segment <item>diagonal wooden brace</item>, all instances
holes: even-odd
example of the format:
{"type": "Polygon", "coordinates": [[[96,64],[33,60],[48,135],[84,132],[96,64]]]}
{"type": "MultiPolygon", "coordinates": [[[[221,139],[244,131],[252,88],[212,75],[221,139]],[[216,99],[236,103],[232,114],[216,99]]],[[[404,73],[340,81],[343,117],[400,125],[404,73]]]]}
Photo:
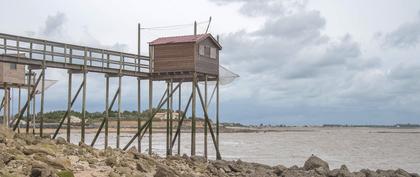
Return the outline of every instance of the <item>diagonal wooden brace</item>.
{"type": "MultiPolygon", "coordinates": [[[[33,98],[35,96],[36,90],[37,89],[33,89],[30,94],[30,99],[28,99],[23,107],[20,111],[17,119],[13,128],[13,130],[14,132],[17,128],[19,124],[21,119],[22,119],[24,112],[25,114],[26,109],[28,106],[30,102],[33,98]]],[[[45,74],[45,70],[42,70],[40,75],[37,80],[34,86],[34,88],[36,88],[41,80],[42,76],[43,75],[45,74]]],[[[29,123],[28,121],[27,124],[29,123]]]]}
{"type": "Polygon", "coordinates": [[[199,86],[196,84],[197,91],[199,96],[202,107],[204,114],[205,117],[207,121],[205,123],[206,125],[204,126],[209,126],[209,128],[213,142],[214,146],[215,146],[216,154],[216,159],[220,160],[221,158],[220,152],[219,149],[219,145],[218,145],[214,134],[213,129],[209,120],[207,110],[205,106],[205,104],[203,100],[199,86]]]}
{"type": "MultiPolygon", "coordinates": [[[[92,141],[91,146],[95,146],[94,145],[96,142],[97,138],[98,138],[100,133],[101,133],[103,126],[105,125],[106,119],[102,119],[104,120],[102,121],[100,127],[98,129],[96,134],[95,135],[94,139],[92,141]]],[[[118,89],[115,94],[109,107],[107,111],[109,112],[107,113],[111,112],[111,111],[116,100],[120,91],[120,89],[118,89]]]]}
{"type": "MultiPolygon", "coordinates": [[[[54,134],[52,139],[55,139],[59,132],[66,118],[69,113],[69,110],[67,110],[64,115],[62,119],[60,121],[59,125],[56,130],[54,134]]],[[[72,107],[76,100],[79,94],[85,83],[84,84],[84,80],[79,87],[76,93],[71,102],[70,108],[72,107]]]]}

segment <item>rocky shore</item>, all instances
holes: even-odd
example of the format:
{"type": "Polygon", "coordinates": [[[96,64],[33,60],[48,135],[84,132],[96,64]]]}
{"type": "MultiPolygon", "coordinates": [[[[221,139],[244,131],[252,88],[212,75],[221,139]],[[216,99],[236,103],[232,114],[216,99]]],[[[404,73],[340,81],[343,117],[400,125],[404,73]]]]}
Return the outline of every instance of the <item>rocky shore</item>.
{"type": "Polygon", "coordinates": [[[16,134],[8,130],[0,128],[0,177],[28,176],[35,177],[70,177],[74,176],[79,177],[99,177],[103,176],[118,177],[129,177],[133,176],[144,177],[189,177],[226,176],[273,177],[277,176],[288,177],[420,177],[418,174],[410,173],[401,169],[391,170],[378,170],[374,171],[366,169],[355,172],[350,172],[345,165],[338,169],[330,169],[328,163],[315,156],[311,156],[305,163],[303,167],[293,166],[289,168],[279,165],[273,167],[261,164],[244,162],[240,160],[235,161],[213,160],[208,161],[202,157],[175,156],[163,158],[156,155],[150,156],[137,153],[137,149],[133,148],[126,152],[118,149],[112,149],[98,150],[82,143],[78,145],[68,144],[64,139],[60,138],[53,140],[47,139],[25,134],[16,134]]]}

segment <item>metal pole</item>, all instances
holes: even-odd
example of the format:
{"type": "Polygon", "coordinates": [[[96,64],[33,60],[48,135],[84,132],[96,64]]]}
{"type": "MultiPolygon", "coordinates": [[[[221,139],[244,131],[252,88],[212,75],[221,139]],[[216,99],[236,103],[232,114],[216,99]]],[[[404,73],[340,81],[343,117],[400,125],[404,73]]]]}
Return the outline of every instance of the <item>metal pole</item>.
{"type": "Polygon", "coordinates": [[[106,77],[106,98],[105,102],[106,100],[105,108],[106,106],[105,113],[105,138],[104,142],[105,150],[108,146],[108,127],[109,119],[108,121],[109,115],[109,77],[108,75],[104,76],[106,77]]]}
{"type": "Polygon", "coordinates": [[[68,102],[67,113],[68,111],[67,118],[67,128],[66,126],[67,134],[66,132],[67,137],[67,141],[70,142],[70,134],[71,124],[70,126],[71,122],[70,118],[71,116],[71,103],[72,99],[71,95],[72,89],[72,71],[70,70],[68,70],[68,102]]]}
{"type": "Polygon", "coordinates": [[[119,148],[120,146],[120,127],[121,111],[121,86],[122,78],[123,77],[119,76],[118,87],[119,91],[118,96],[118,107],[117,124],[117,143],[116,147],[119,148]]]}
{"type": "MultiPolygon", "coordinates": [[[[178,97],[179,95],[178,102],[178,128],[180,128],[181,124],[180,125],[181,119],[181,99],[182,101],[181,97],[182,99],[181,94],[181,88],[182,88],[180,84],[179,90],[178,97]]],[[[180,153],[181,141],[181,131],[180,131],[178,140],[177,149],[177,154],[180,155],[181,151],[180,153]]]]}
{"type": "MultiPolygon", "coordinates": [[[[204,126],[204,156],[207,160],[208,157],[207,146],[207,130],[208,132],[207,128],[208,128],[206,123],[205,123],[204,126]]],[[[205,91],[204,95],[205,105],[206,110],[204,111],[207,111],[207,99],[208,83],[208,77],[209,76],[205,75],[205,84],[204,93],[205,91]]],[[[206,117],[205,116],[205,121],[206,122],[208,121],[206,117]]]]}
{"type": "Polygon", "coordinates": [[[27,110],[26,127],[26,131],[27,135],[29,133],[29,129],[30,115],[30,101],[31,99],[30,94],[32,90],[31,87],[32,78],[31,80],[32,74],[32,68],[31,70],[29,65],[28,68],[29,67],[28,81],[28,85],[27,102],[28,102],[27,106],[27,110]]]}
{"type": "Polygon", "coordinates": [[[196,151],[196,115],[196,84],[195,84],[197,81],[197,74],[195,73],[193,73],[192,90],[192,96],[193,94],[192,101],[192,111],[191,128],[191,156],[194,156],[196,151]]]}

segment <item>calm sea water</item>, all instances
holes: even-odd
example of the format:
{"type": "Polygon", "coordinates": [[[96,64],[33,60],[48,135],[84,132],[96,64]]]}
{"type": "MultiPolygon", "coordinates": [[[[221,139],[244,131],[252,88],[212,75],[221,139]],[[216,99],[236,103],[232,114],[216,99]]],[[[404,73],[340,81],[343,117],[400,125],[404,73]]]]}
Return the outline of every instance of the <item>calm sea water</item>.
{"type": "MultiPolygon", "coordinates": [[[[220,146],[222,157],[226,160],[235,160],[240,159],[244,161],[255,162],[273,166],[279,164],[287,166],[297,165],[302,166],[307,158],[314,154],[325,160],[330,164],[330,168],[339,168],[341,164],[346,164],[351,171],[357,171],[364,168],[375,169],[394,169],[401,168],[411,172],[420,173],[420,129],[396,129],[374,128],[307,128],[308,131],[301,131],[297,132],[293,131],[260,133],[224,133],[220,134],[220,146]]],[[[153,151],[163,156],[165,153],[166,134],[160,133],[153,134],[153,151]]],[[[185,153],[190,155],[190,134],[184,133],[181,137],[181,154],[185,153]]],[[[197,155],[203,154],[203,134],[197,134],[197,155]]],[[[127,143],[133,134],[122,134],[121,141],[121,148],[127,143]]],[[[214,148],[209,135],[209,154],[210,158],[215,158],[214,148]]],[[[142,151],[147,152],[148,144],[147,146],[148,138],[146,135],[143,140],[142,151]]],[[[114,148],[116,143],[115,134],[110,134],[110,145],[114,148]]],[[[97,148],[103,148],[103,136],[100,136],[96,145],[97,148]]],[[[79,141],[80,135],[76,133],[72,135],[72,142],[75,143],[79,141]]],[[[87,138],[87,142],[91,142],[93,135],[88,133],[87,138]]]]}

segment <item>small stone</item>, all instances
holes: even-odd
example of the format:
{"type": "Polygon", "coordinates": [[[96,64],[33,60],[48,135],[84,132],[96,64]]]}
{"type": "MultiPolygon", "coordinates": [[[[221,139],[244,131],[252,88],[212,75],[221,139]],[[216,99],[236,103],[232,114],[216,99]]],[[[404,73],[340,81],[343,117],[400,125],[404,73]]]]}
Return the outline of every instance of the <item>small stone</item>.
{"type": "Polygon", "coordinates": [[[305,163],[303,168],[308,171],[308,170],[312,170],[320,167],[324,168],[327,171],[329,171],[329,167],[328,163],[324,161],[316,156],[312,155],[305,163]]]}
{"type": "Polygon", "coordinates": [[[179,176],[174,172],[175,171],[166,166],[162,165],[158,165],[156,171],[156,175],[155,173],[154,177],[170,177],[179,176]]]}
{"type": "Polygon", "coordinates": [[[117,158],[113,156],[109,157],[105,159],[105,164],[112,167],[116,165],[117,163],[117,158]]]}
{"type": "Polygon", "coordinates": [[[406,171],[402,169],[398,169],[394,172],[397,174],[405,177],[411,177],[412,175],[406,171]]]}
{"type": "Polygon", "coordinates": [[[286,167],[282,165],[278,165],[272,168],[275,170],[273,171],[276,175],[281,176],[282,173],[287,170],[287,167],[286,167]]]}

